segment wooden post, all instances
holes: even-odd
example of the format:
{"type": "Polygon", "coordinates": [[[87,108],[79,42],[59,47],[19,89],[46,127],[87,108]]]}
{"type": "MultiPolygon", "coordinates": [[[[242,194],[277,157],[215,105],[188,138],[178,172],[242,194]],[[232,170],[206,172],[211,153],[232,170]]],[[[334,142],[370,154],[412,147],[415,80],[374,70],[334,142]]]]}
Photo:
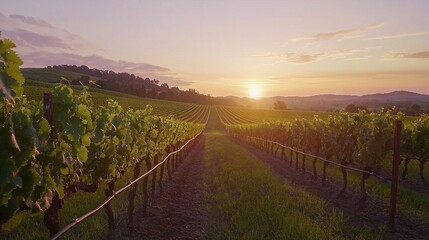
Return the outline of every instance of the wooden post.
{"type": "Polygon", "coordinates": [[[52,93],[44,93],[43,96],[43,104],[44,118],[49,122],[50,126],[52,126],[53,116],[53,106],[52,97],[52,93]]]}
{"type": "MultiPolygon", "coordinates": [[[[109,202],[104,206],[107,217],[108,223],[108,239],[112,239],[115,231],[116,225],[114,214],[111,204],[111,202],[109,202]]],[[[105,190],[105,198],[107,199],[114,194],[114,189],[116,181],[116,180],[114,177],[108,184],[108,189],[105,190]]]]}
{"type": "MultiPolygon", "coordinates": [[[[171,157],[167,159],[166,163],[167,165],[167,169],[168,179],[171,180],[171,164],[173,157],[172,155],[171,157]]],[[[168,149],[167,151],[167,155],[171,153],[174,149],[173,150],[171,145],[169,145],[167,149],[168,149]]]]}
{"type": "MultiPolygon", "coordinates": [[[[51,206],[45,211],[44,216],[44,222],[45,226],[49,229],[51,237],[55,235],[60,229],[59,216],[59,210],[62,208],[63,204],[57,193],[55,191],[51,206]]],[[[53,123],[53,108],[52,93],[43,93],[43,111],[44,117],[48,122],[51,128],[50,134],[52,138],[53,131],[52,127],[53,123]]]]}
{"type": "Polygon", "coordinates": [[[389,217],[389,226],[392,231],[394,229],[396,213],[397,193],[399,174],[400,152],[400,138],[402,126],[402,122],[400,121],[396,121],[395,124],[394,136],[393,155],[392,171],[391,192],[390,200],[389,217]]]}

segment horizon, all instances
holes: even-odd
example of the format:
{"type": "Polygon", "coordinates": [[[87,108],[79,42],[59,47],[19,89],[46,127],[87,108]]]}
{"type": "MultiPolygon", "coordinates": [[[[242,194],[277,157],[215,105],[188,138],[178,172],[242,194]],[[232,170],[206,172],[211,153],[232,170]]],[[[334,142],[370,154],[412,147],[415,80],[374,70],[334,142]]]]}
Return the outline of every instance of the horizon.
{"type": "Polygon", "coordinates": [[[387,94],[389,94],[399,92],[403,92],[422,95],[428,95],[429,97],[429,94],[421,93],[417,92],[413,92],[404,90],[393,90],[395,91],[387,92],[380,92],[366,93],[362,95],[344,94],[332,94],[328,93],[324,94],[306,95],[302,96],[292,95],[282,95],[268,96],[260,97],[256,98],[256,99],[249,96],[245,96],[241,97],[232,95],[224,96],[225,97],[232,97],[247,98],[255,100],[258,100],[266,98],[270,98],[285,97],[285,98],[292,97],[298,97],[303,98],[307,97],[324,96],[347,96],[360,97],[368,95],[387,94]]]}
{"type": "Polygon", "coordinates": [[[49,65],[67,64],[84,65],[94,68],[133,73],[142,77],[150,77],[183,89],[193,88],[199,92],[213,96],[231,96],[261,98],[279,96],[352,95],[356,96],[397,91],[407,91],[423,94],[429,94],[428,78],[429,74],[429,25],[426,20],[429,9],[429,1],[415,1],[412,5],[402,1],[379,1],[342,2],[337,0],[327,2],[229,1],[207,2],[184,1],[178,2],[130,2],[126,4],[110,1],[94,1],[89,3],[81,1],[67,2],[44,1],[40,2],[23,1],[17,2],[1,1],[3,6],[0,12],[0,28],[3,37],[11,38],[17,45],[17,51],[24,61],[24,67],[45,67],[49,65]]]}

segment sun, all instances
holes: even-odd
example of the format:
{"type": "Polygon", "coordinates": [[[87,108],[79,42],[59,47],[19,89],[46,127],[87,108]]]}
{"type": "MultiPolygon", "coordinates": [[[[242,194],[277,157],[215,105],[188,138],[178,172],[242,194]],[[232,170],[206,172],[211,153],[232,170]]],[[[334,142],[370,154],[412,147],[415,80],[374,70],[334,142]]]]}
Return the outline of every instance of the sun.
{"type": "Polygon", "coordinates": [[[256,86],[252,86],[251,88],[250,86],[249,93],[249,97],[256,99],[258,99],[260,96],[260,88],[256,86]]]}

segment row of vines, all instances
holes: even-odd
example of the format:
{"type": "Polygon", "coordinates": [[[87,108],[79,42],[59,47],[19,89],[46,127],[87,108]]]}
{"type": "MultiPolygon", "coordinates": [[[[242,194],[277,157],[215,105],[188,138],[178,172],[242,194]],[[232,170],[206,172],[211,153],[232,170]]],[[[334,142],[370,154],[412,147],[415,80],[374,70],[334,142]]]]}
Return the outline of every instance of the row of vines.
{"type": "MultiPolygon", "coordinates": [[[[296,119],[292,121],[280,121],[244,124],[226,124],[227,120],[235,117],[224,113],[226,111],[218,111],[221,120],[230,134],[235,137],[252,144],[276,156],[280,150],[280,158],[292,166],[294,160],[296,169],[306,172],[306,160],[312,158],[312,173],[317,180],[318,172],[316,166],[317,161],[323,161],[322,184],[325,185],[326,179],[326,169],[331,163],[340,166],[343,177],[343,184],[340,195],[346,191],[347,185],[347,169],[357,170],[362,173],[361,183],[362,201],[366,200],[368,195],[366,189],[365,181],[372,175],[379,176],[383,168],[389,165],[392,158],[394,122],[402,118],[402,114],[396,114],[390,110],[373,113],[361,112],[357,114],[342,113],[331,115],[324,119],[315,116],[311,119],[296,119]],[[288,157],[285,150],[290,150],[288,157]],[[298,154],[302,155],[301,159],[298,154]]],[[[420,162],[420,179],[425,183],[423,172],[425,163],[429,161],[429,116],[424,115],[409,124],[402,130],[401,145],[401,154],[406,166],[410,160],[414,159],[420,162]]],[[[402,176],[406,177],[406,167],[402,176]]]]}
{"type": "MultiPolygon", "coordinates": [[[[44,222],[53,236],[59,229],[58,212],[65,200],[78,191],[95,192],[102,182],[107,182],[106,197],[113,195],[116,181],[124,175],[127,170],[134,169],[135,178],[139,173],[141,164],[145,163],[149,169],[157,164],[158,159],[176,150],[186,142],[203,132],[204,124],[191,123],[153,115],[150,105],[141,110],[125,109],[113,100],[102,106],[95,107],[87,90],[77,95],[68,85],[57,85],[52,91],[53,108],[50,115],[46,116],[41,102],[27,100],[23,89],[24,79],[18,67],[23,63],[12,49],[16,45],[7,39],[0,39],[0,198],[0,226],[21,211],[30,211],[34,214],[44,213],[44,222]]],[[[203,122],[205,113],[201,110],[197,122],[203,122]]],[[[167,172],[169,176],[176,166],[167,165],[167,172]]],[[[109,221],[114,217],[107,210],[109,221]]]]}

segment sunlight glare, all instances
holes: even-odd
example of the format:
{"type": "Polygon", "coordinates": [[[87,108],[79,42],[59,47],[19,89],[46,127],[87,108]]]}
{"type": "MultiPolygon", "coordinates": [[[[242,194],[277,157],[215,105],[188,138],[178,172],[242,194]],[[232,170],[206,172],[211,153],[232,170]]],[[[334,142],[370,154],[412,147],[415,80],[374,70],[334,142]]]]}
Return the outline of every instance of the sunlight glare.
{"type": "Polygon", "coordinates": [[[252,86],[249,91],[249,96],[252,98],[256,99],[260,97],[260,89],[256,86],[252,86]]]}

